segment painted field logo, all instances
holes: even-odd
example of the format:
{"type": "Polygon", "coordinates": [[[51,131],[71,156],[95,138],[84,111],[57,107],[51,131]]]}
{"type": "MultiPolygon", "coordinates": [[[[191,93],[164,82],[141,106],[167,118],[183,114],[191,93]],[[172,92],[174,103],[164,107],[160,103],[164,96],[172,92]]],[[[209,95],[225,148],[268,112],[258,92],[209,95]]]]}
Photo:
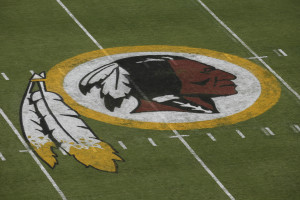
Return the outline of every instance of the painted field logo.
{"type": "Polygon", "coordinates": [[[267,71],[247,60],[231,55],[208,50],[184,47],[156,46],[140,46],[138,47],[121,47],[95,51],[76,56],[57,65],[48,72],[46,83],[48,89],[61,95],[66,103],[82,115],[101,121],[113,124],[138,128],[166,130],[175,129],[193,129],[208,128],[243,121],[261,114],[273,106],[278,100],[280,96],[280,87],[276,79],[267,71]]]}

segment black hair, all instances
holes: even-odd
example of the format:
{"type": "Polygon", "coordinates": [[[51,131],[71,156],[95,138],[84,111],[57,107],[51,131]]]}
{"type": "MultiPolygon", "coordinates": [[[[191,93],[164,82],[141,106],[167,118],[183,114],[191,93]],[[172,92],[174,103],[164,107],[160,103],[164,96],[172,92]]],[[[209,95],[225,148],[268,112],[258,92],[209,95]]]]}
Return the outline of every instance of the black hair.
{"type": "Polygon", "coordinates": [[[139,98],[143,98],[142,92],[147,98],[151,99],[155,97],[170,94],[179,95],[181,87],[181,82],[174,71],[169,62],[169,60],[186,59],[178,56],[160,55],[148,55],[146,56],[138,56],[126,58],[115,61],[117,63],[130,74],[130,81],[132,84],[132,90],[131,95],[139,98]]]}

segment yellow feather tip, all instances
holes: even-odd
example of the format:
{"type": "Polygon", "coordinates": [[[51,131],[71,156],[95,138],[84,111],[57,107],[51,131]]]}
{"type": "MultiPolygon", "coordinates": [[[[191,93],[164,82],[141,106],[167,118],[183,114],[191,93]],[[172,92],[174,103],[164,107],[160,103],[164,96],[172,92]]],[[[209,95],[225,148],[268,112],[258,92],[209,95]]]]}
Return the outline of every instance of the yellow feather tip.
{"type": "Polygon", "coordinates": [[[35,145],[31,143],[31,145],[36,153],[37,153],[39,157],[47,163],[50,167],[54,168],[54,167],[57,163],[57,161],[55,157],[56,155],[52,152],[51,147],[55,147],[55,144],[52,142],[48,142],[43,145],[39,146],[41,147],[36,147],[35,145]]]}
{"type": "Polygon", "coordinates": [[[77,160],[83,164],[87,166],[91,166],[99,170],[110,172],[116,172],[117,170],[117,166],[115,162],[117,160],[122,162],[122,158],[121,158],[115,154],[114,155],[115,152],[110,145],[104,142],[98,143],[102,148],[94,147],[90,147],[86,149],[84,148],[79,149],[75,147],[71,147],[69,152],[72,156],[73,154],[77,160]]]}

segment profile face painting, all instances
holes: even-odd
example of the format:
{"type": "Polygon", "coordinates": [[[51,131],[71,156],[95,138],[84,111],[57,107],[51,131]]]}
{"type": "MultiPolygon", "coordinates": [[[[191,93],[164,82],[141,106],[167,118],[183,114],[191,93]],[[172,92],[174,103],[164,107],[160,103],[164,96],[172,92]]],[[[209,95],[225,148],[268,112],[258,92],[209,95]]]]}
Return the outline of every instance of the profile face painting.
{"type": "Polygon", "coordinates": [[[203,63],[180,56],[160,55],[148,55],[146,56],[136,56],[120,59],[108,64],[99,67],[85,75],[79,82],[80,91],[85,95],[90,92],[93,87],[99,88],[99,96],[103,101],[105,108],[112,112],[121,107],[123,100],[133,96],[139,103],[130,113],[170,111],[200,113],[210,114],[219,112],[214,102],[213,98],[224,96],[234,95],[238,93],[235,82],[236,76],[232,74],[203,63]]]}

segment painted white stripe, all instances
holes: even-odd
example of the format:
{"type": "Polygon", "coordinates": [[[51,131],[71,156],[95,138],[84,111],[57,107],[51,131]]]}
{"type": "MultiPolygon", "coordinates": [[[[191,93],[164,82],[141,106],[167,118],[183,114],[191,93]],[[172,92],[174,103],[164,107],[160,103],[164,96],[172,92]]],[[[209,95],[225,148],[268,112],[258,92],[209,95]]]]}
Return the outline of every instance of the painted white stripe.
{"type": "Polygon", "coordinates": [[[124,149],[126,150],[127,148],[123,142],[122,141],[118,141],[119,145],[124,149]]]}
{"type": "MultiPolygon", "coordinates": [[[[179,135],[182,137],[188,137],[190,135],[179,135]]],[[[178,138],[178,136],[171,136],[168,138],[178,138]]]]}
{"type": "Polygon", "coordinates": [[[175,134],[184,145],[190,152],[194,157],[201,165],[206,171],[213,179],[225,193],[231,200],[235,200],[235,199],[229,192],[225,187],[214,174],[207,166],[202,160],[195,152],[179,133],[175,130],[172,131],[175,133],[175,134]]]}
{"type": "Polygon", "coordinates": [[[299,133],[300,132],[300,128],[299,125],[295,124],[293,126],[296,133],[299,133]]]}
{"type": "Polygon", "coordinates": [[[291,128],[295,133],[299,133],[299,132],[294,125],[289,126],[291,127],[291,128]]]}
{"type": "Polygon", "coordinates": [[[295,124],[294,126],[300,133],[300,129],[299,125],[295,124]]]}
{"type": "Polygon", "coordinates": [[[276,56],[283,56],[275,49],[272,51],[274,52],[278,55],[276,56]]]}
{"type": "Polygon", "coordinates": [[[2,109],[0,107],[0,113],[5,120],[11,128],[23,145],[30,154],[34,160],[48,179],[52,185],[59,194],[62,199],[65,200],[67,199],[64,194],[60,189],[54,180],[43,166],[39,160],[36,156],[30,149],[28,145],[22,137],[18,131],[9,119],[2,109]]]}
{"type": "Polygon", "coordinates": [[[63,149],[59,147],[59,149],[63,155],[67,155],[67,154],[63,149]]]}
{"type": "MultiPolygon", "coordinates": [[[[194,151],[183,138],[176,130],[173,130],[170,126],[170,128],[173,132],[184,145],[190,152],[201,165],[213,179],[225,193],[231,200],[235,200],[235,199],[224,186],[212,172],[199,157],[194,151]]],[[[58,0],[56,1],[69,13],[73,16],[67,8],[58,0]]],[[[96,46],[98,46],[99,49],[103,49],[102,46],[96,44],[99,42],[95,42],[96,46]]],[[[140,88],[137,88],[139,92],[143,95],[143,92],[138,89],[140,88]]],[[[109,54],[105,52],[107,56],[108,55],[109,57],[109,54]]],[[[93,40],[93,37],[89,37],[93,40]]],[[[162,115],[161,117],[163,118],[162,115]]],[[[146,99],[148,99],[147,97],[146,99]]]]}
{"type": "Polygon", "coordinates": [[[274,133],[270,128],[266,127],[265,126],[265,130],[271,135],[274,136],[275,134],[274,133]]]}
{"type": "Polygon", "coordinates": [[[68,14],[76,23],[84,32],[94,43],[99,49],[103,49],[103,48],[95,39],[86,29],[75,17],[63,3],[59,0],[56,1],[60,4],[60,5],[68,14]]]}
{"type": "Polygon", "coordinates": [[[152,138],[148,138],[148,140],[153,146],[157,146],[157,145],[153,140],[152,138]]]}
{"type": "Polygon", "coordinates": [[[264,133],[265,135],[270,136],[269,132],[268,131],[267,132],[265,128],[261,128],[261,129],[264,133]]]}
{"type": "Polygon", "coordinates": [[[8,76],[3,72],[1,74],[5,80],[9,80],[8,76]]]}
{"type": "Polygon", "coordinates": [[[256,59],[263,58],[267,58],[269,56],[262,56],[258,57],[250,57],[246,59],[256,59]]]}
{"type": "MultiPolygon", "coordinates": [[[[208,13],[218,22],[236,39],[255,57],[259,57],[241,38],[237,35],[221,20],[200,0],[197,0],[208,13]]],[[[258,59],[273,75],[289,90],[296,96],[298,100],[300,100],[300,96],[295,90],[290,87],[288,83],[284,81],[284,79],[275,72],[263,59],[259,58],[258,59]]]]}
{"type": "Polygon", "coordinates": [[[32,70],[30,70],[30,73],[33,75],[35,72],[32,70]]]}
{"type": "Polygon", "coordinates": [[[279,52],[284,56],[288,56],[282,49],[278,49],[279,52]]]}
{"type": "Polygon", "coordinates": [[[25,152],[29,152],[29,150],[19,150],[19,152],[24,153],[25,152]]]}
{"type": "Polygon", "coordinates": [[[212,141],[216,141],[215,137],[210,133],[207,133],[207,137],[208,135],[212,141]]]}
{"type": "Polygon", "coordinates": [[[6,161],[6,160],[2,153],[0,151],[0,157],[2,161],[6,161]]]}
{"type": "Polygon", "coordinates": [[[241,131],[237,129],[236,131],[240,136],[240,137],[244,139],[245,137],[245,136],[241,131]]]}

